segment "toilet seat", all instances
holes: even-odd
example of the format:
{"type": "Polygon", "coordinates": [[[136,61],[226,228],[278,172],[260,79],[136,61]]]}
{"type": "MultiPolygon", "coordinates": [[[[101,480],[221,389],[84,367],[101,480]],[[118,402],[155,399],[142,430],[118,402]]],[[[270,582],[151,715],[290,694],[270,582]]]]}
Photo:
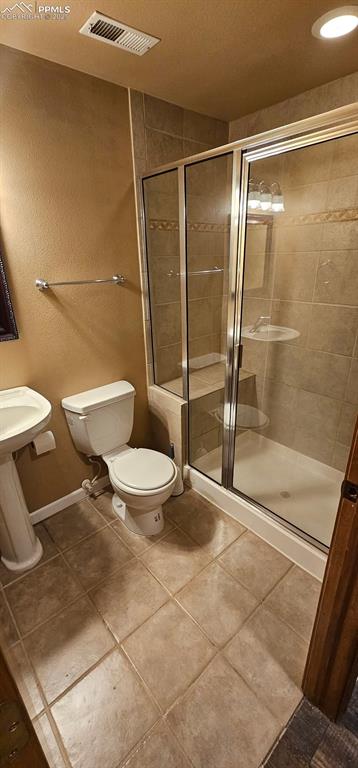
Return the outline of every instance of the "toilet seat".
{"type": "Polygon", "coordinates": [[[134,449],[119,456],[112,461],[110,467],[110,475],[112,480],[120,486],[124,486],[134,493],[138,492],[141,494],[147,492],[152,492],[162,488],[172,481],[175,475],[175,466],[170,458],[156,451],[148,449],[134,449]]]}

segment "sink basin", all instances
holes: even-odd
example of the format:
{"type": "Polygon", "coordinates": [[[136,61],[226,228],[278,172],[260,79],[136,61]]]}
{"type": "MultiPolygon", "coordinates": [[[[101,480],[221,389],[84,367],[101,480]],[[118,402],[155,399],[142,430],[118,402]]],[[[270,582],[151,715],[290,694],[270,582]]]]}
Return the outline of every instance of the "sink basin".
{"type": "Polygon", "coordinates": [[[0,455],[11,453],[21,448],[32,441],[37,434],[46,426],[51,416],[51,404],[44,397],[26,386],[0,391],[0,455]]]}
{"type": "Polygon", "coordinates": [[[251,326],[247,326],[242,329],[241,334],[242,337],[261,341],[287,341],[299,337],[300,333],[296,330],[287,327],[268,324],[269,325],[264,325],[253,332],[251,330],[251,326]]]}
{"type": "Polygon", "coordinates": [[[0,546],[2,563],[11,571],[20,573],[34,567],[40,560],[43,552],[41,543],[35,534],[30,518],[20,481],[12,454],[32,441],[48,422],[51,416],[51,404],[41,395],[28,387],[24,386],[0,391],[0,546]]]}

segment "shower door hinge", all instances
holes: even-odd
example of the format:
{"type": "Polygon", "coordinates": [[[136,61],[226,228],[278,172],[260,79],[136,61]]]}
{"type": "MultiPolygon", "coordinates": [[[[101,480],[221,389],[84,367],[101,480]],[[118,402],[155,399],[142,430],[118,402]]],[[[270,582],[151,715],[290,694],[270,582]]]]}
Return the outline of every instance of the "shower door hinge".
{"type": "Polygon", "coordinates": [[[20,707],[15,701],[2,701],[0,704],[0,768],[7,766],[13,761],[15,761],[21,751],[29,741],[29,733],[25,724],[20,707]]]}
{"type": "Polygon", "coordinates": [[[348,480],[344,480],[341,487],[341,495],[346,499],[355,504],[358,500],[358,485],[353,483],[348,480]]]}

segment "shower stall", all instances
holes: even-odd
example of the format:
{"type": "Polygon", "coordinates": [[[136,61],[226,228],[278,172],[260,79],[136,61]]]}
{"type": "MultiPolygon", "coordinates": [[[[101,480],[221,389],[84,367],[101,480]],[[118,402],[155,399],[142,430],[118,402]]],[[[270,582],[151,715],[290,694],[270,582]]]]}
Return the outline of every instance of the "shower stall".
{"type": "Polygon", "coordinates": [[[192,467],[324,551],[329,547],[347,458],[357,412],[358,385],[358,104],[353,105],[221,147],[164,167],[143,177],[144,217],[155,384],[187,401],[187,462],[192,467]]]}

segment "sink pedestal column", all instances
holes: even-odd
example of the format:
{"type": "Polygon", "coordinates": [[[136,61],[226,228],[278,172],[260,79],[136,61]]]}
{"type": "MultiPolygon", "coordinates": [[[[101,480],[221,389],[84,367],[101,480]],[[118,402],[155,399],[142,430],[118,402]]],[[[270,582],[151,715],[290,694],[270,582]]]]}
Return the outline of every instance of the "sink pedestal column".
{"type": "Polygon", "coordinates": [[[43,551],[40,540],[36,536],[30,518],[17,471],[16,466],[11,454],[0,456],[0,538],[1,560],[9,570],[21,572],[34,567],[42,557],[43,551]]]}

